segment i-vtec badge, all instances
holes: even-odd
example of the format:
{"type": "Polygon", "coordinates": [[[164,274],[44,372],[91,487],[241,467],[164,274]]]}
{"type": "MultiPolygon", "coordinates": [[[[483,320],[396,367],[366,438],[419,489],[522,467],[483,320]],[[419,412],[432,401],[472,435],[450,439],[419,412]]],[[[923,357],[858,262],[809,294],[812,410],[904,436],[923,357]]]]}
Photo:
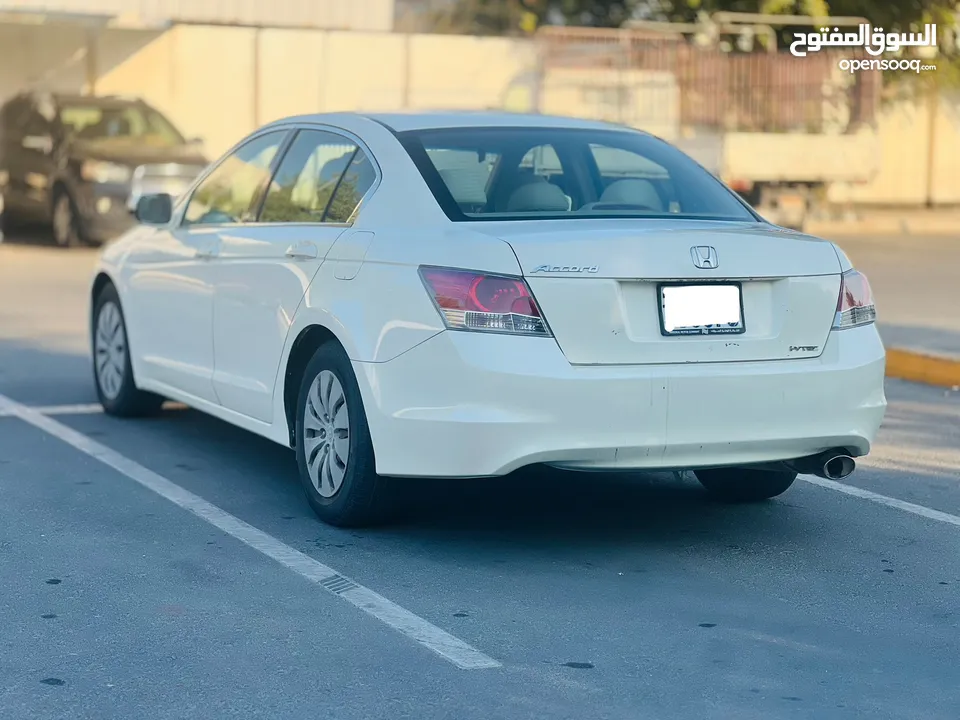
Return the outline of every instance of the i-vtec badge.
{"type": "Polygon", "coordinates": [[[598,273],[598,266],[580,266],[574,265],[570,266],[548,265],[540,265],[531,271],[531,274],[540,273],[598,273]]]}

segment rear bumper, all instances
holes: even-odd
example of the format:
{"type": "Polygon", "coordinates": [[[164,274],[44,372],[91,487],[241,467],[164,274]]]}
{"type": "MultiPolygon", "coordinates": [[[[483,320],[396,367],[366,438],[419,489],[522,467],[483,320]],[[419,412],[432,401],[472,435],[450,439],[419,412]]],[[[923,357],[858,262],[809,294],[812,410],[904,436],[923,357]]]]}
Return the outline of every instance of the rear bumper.
{"type": "Polygon", "coordinates": [[[820,358],[764,362],[600,367],[570,366],[554,340],[445,331],[388,363],[354,363],[375,448],[378,473],[397,476],[467,477],[501,475],[528,464],[545,463],[576,469],[673,469],[748,464],[793,459],[840,446],[856,456],[868,453],[884,414],[884,350],[874,325],[832,333],[820,358]]]}

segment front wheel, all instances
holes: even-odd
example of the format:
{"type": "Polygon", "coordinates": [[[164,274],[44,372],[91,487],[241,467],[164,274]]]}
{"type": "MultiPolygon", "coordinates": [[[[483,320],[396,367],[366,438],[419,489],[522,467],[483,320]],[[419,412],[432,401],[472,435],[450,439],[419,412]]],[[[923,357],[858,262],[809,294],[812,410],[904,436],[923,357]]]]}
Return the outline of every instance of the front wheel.
{"type": "Polygon", "coordinates": [[[729,502],[758,502],[778,496],[791,487],[798,473],[787,471],[765,471],[753,469],[721,468],[695,471],[696,478],[710,494],[721,500],[729,502]]]}
{"type": "Polygon", "coordinates": [[[376,475],[373,445],[358,385],[347,355],[336,344],[328,343],[319,348],[306,368],[298,396],[296,424],[296,451],[301,483],[309,503],[319,518],[329,524],[342,527],[356,527],[375,524],[386,520],[392,506],[387,480],[376,475]]]}
{"type": "Polygon", "coordinates": [[[52,228],[54,240],[59,247],[77,247],[84,244],[82,222],[72,199],[66,190],[58,189],[54,200],[52,222],[52,228]]]}
{"type": "Polygon", "coordinates": [[[107,414],[124,417],[147,415],[157,411],[164,401],[162,397],[139,390],[135,385],[124,318],[118,294],[113,285],[107,285],[100,293],[95,302],[91,326],[95,386],[101,404],[107,414]]]}

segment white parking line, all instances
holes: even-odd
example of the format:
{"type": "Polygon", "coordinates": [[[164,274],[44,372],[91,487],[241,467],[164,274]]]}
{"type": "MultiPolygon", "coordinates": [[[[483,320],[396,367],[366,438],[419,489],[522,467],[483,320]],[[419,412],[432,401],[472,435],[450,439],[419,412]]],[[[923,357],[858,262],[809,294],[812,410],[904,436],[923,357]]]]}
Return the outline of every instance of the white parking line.
{"type": "MultiPolygon", "coordinates": [[[[89,403],[85,404],[73,404],[38,406],[27,406],[32,410],[40,413],[44,415],[57,416],[61,416],[95,414],[99,414],[103,413],[103,407],[98,403],[89,403]]],[[[164,411],[179,410],[184,410],[188,408],[183,404],[168,401],[163,407],[164,411]]],[[[9,410],[0,409],[0,417],[12,416],[16,414],[9,410]]]]}
{"type": "Polygon", "coordinates": [[[861,488],[814,476],[799,476],[802,480],[815,485],[906,512],[911,513],[929,519],[960,527],[960,516],[950,514],[905,501],[872,492],[861,488]]]}
{"type": "Polygon", "coordinates": [[[103,412],[102,406],[98,403],[93,403],[89,404],[56,405],[33,407],[32,409],[44,415],[69,415],[98,414],[103,412]]]}
{"type": "Polygon", "coordinates": [[[472,670],[501,667],[500,663],[461,640],[360,584],[241,520],[154,472],[32,408],[19,404],[0,394],[0,413],[16,417],[83,452],[202,519],[370,615],[436,653],[459,668],[472,670]]]}

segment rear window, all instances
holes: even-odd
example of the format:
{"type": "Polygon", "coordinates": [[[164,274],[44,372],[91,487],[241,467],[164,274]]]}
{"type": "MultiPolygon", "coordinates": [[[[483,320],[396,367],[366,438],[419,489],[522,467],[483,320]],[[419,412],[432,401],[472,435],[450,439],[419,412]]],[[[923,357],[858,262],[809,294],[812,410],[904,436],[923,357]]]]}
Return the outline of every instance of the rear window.
{"type": "Polygon", "coordinates": [[[740,199],[701,166],[668,143],[639,132],[611,130],[470,127],[451,129],[408,131],[398,135],[446,214],[455,221],[579,218],[661,218],[759,221],[740,199]]]}

